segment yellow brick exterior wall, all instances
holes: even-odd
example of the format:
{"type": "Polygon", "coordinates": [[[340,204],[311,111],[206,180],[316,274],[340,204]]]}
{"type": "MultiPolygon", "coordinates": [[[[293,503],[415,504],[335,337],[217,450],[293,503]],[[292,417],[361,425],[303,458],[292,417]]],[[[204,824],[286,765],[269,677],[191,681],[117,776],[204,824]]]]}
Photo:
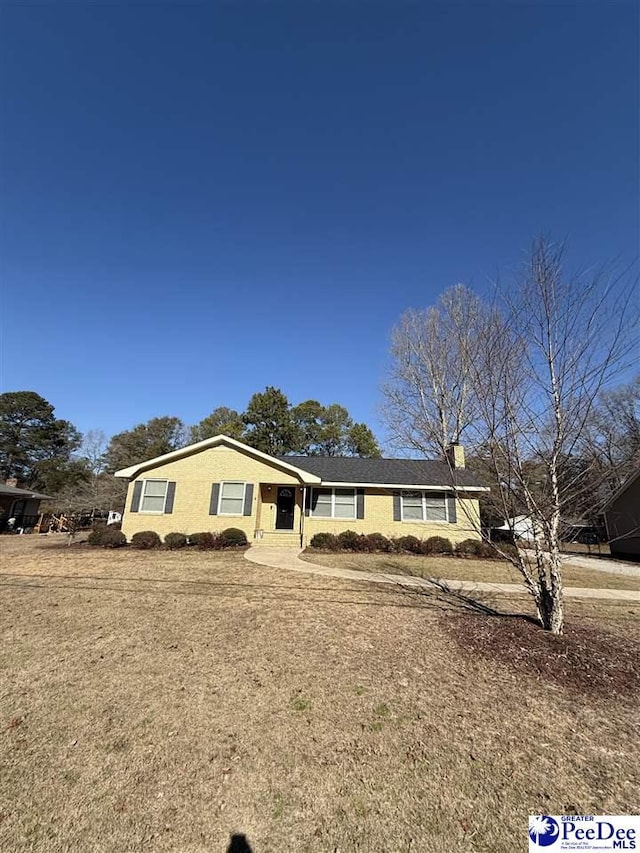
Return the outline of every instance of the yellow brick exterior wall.
{"type": "Polygon", "coordinates": [[[162,538],[171,532],[194,533],[204,531],[218,532],[230,526],[242,529],[251,543],[257,530],[263,530],[266,536],[275,531],[277,486],[296,486],[296,500],[293,532],[300,534],[301,526],[304,532],[303,545],[317,532],[339,533],[347,529],[362,533],[379,532],[387,536],[412,535],[422,538],[434,535],[445,536],[455,543],[467,538],[479,538],[479,508],[477,499],[458,499],[457,504],[457,524],[441,523],[394,522],[393,517],[393,489],[365,489],[365,518],[351,520],[302,517],[303,489],[297,476],[278,467],[256,459],[238,450],[224,446],[216,446],[143,472],[129,484],[126,507],[122,527],[128,540],[134,533],[144,530],[155,530],[162,538]],[[224,480],[248,482],[254,484],[252,516],[208,515],[212,483],[224,480]],[[130,511],[135,482],[148,479],[163,479],[176,482],[173,513],[165,514],[130,511]]]}

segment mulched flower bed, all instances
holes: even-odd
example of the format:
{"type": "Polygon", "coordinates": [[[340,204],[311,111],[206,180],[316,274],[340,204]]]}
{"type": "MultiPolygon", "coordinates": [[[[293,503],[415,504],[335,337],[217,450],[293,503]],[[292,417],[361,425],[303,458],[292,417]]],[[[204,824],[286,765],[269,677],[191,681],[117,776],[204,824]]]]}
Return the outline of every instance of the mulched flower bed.
{"type": "Polygon", "coordinates": [[[492,660],[520,674],[528,675],[540,681],[553,683],[571,692],[611,697],[616,695],[627,696],[640,695],[640,644],[631,639],[626,639],[588,625],[570,625],[563,636],[554,636],[524,618],[496,617],[472,613],[448,616],[446,624],[464,654],[492,660]]]}

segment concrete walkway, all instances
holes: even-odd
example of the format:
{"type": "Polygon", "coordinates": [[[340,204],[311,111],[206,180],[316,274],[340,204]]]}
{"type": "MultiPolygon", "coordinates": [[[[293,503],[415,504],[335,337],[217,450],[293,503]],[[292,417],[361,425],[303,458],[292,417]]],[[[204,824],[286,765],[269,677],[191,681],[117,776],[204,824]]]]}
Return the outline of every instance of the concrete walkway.
{"type": "Polygon", "coordinates": [[[562,554],[562,560],[563,564],[590,569],[602,572],[640,578],[640,564],[593,556],[573,554],[571,555],[562,554]]]}
{"type": "MultiPolygon", "coordinates": [[[[344,568],[332,568],[301,560],[299,556],[301,549],[257,545],[253,545],[244,553],[245,559],[253,563],[278,569],[301,572],[333,578],[397,585],[410,589],[421,589],[430,590],[443,587],[468,594],[476,592],[522,594],[527,592],[524,585],[514,584],[437,579],[437,583],[413,576],[358,571],[344,568]]],[[[640,592],[632,590],[599,589],[585,588],[564,588],[565,597],[605,599],[640,603],[640,592]]]]}

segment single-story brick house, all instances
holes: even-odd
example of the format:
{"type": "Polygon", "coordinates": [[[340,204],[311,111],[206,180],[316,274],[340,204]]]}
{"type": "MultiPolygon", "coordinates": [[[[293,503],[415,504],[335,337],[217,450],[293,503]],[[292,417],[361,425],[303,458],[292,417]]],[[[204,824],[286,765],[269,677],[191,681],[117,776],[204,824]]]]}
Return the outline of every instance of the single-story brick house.
{"type": "Polygon", "coordinates": [[[640,561],[640,468],[630,475],[620,488],[610,499],[604,509],[604,515],[611,555],[620,559],[640,561]]]}
{"type": "Polygon", "coordinates": [[[37,524],[39,516],[39,508],[41,500],[46,500],[50,497],[33,490],[18,488],[16,480],[12,478],[5,483],[0,483],[0,531],[12,530],[24,530],[32,528],[37,524]]]}
{"type": "Polygon", "coordinates": [[[117,471],[115,477],[130,479],[122,528],[127,538],[141,530],[154,530],[162,537],[171,532],[193,533],[235,527],[243,529],[249,539],[268,544],[306,545],[317,531],[338,533],[350,529],[362,533],[380,532],[388,536],[411,534],[421,538],[441,534],[453,542],[479,537],[479,494],[486,490],[464,466],[464,451],[459,445],[451,449],[451,463],[424,460],[305,456],[270,456],[229,437],[220,435],[117,471]],[[457,486],[452,488],[452,474],[457,486]]]}

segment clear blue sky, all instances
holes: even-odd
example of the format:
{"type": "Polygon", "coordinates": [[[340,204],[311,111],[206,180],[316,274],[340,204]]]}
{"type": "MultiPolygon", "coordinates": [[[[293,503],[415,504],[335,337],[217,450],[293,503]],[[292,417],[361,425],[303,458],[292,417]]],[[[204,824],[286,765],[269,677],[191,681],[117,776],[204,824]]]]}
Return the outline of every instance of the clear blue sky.
{"type": "Polygon", "coordinates": [[[540,229],[570,239],[571,257],[580,264],[620,257],[629,263],[638,253],[638,8],[635,2],[355,2],[237,2],[222,3],[4,4],[1,11],[2,179],[2,390],[35,389],[83,431],[94,427],[113,433],[157,415],[173,414],[193,424],[219,404],[243,409],[251,393],[270,384],[281,387],[294,403],[309,398],[344,404],[355,417],[379,428],[376,412],[391,328],[405,308],[427,306],[447,287],[461,280],[481,290],[496,269],[515,264],[540,229]]]}

